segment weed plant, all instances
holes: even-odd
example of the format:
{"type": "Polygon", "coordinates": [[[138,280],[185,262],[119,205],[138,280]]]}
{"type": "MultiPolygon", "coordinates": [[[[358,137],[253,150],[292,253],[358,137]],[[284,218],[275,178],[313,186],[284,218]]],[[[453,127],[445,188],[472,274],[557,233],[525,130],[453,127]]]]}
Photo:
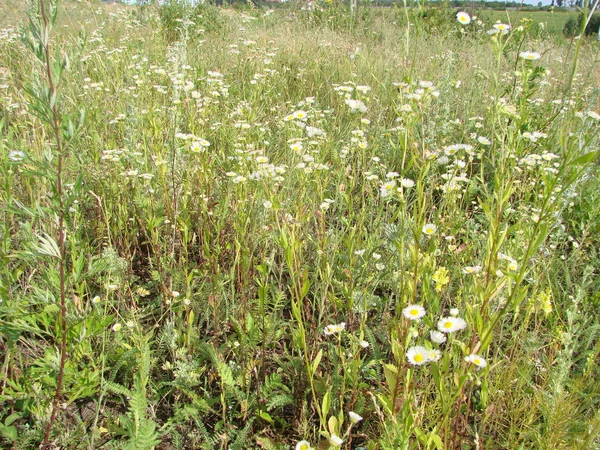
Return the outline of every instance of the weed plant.
{"type": "Polygon", "coordinates": [[[419,7],[346,10],[343,5],[310,3],[277,10],[106,5],[96,1],[36,1],[26,7],[13,0],[1,4],[0,57],[0,349],[0,448],[139,449],[498,449],[600,449],[599,336],[600,199],[598,158],[600,141],[600,78],[598,41],[546,36],[529,18],[517,23],[487,23],[474,17],[419,7]]]}

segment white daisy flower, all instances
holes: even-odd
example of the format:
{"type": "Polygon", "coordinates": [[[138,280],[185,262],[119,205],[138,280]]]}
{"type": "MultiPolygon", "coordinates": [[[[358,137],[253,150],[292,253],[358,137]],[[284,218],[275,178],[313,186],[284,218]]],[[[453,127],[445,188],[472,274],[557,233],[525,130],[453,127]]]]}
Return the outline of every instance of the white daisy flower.
{"type": "Polygon", "coordinates": [[[483,358],[480,356],[476,354],[470,354],[469,356],[465,357],[465,361],[468,362],[475,364],[478,368],[483,368],[487,366],[487,361],[483,358]]]}
{"type": "Polygon", "coordinates": [[[401,186],[408,189],[414,187],[415,183],[413,180],[405,178],[403,178],[400,182],[401,186]]]}
{"type": "Polygon", "coordinates": [[[14,150],[10,152],[8,156],[11,161],[13,161],[17,162],[22,161],[25,157],[26,156],[24,152],[18,150],[14,150]]]}
{"type": "Polygon", "coordinates": [[[537,60],[541,58],[541,54],[537,52],[525,51],[519,53],[519,57],[522,59],[529,61],[533,61],[537,60]]]}
{"type": "Polygon", "coordinates": [[[297,443],[295,447],[295,450],[312,450],[312,447],[311,447],[309,442],[305,440],[302,440],[297,443]]]}
{"type": "Polygon", "coordinates": [[[380,190],[380,194],[382,198],[385,198],[390,196],[393,192],[397,183],[393,180],[391,180],[381,185],[380,190]]]}
{"type": "Polygon", "coordinates": [[[469,14],[463,11],[462,11],[458,13],[457,13],[456,17],[458,22],[462,24],[463,25],[467,25],[471,23],[471,18],[469,14]]]}
{"type": "Polygon", "coordinates": [[[294,119],[303,120],[305,120],[308,116],[308,115],[305,111],[301,110],[297,110],[299,111],[295,111],[292,116],[293,116],[294,119]]]}
{"type": "Polygon", "coordinates": [[[420,305],[409,305],[409,306],[403,309],[403,315],[410,320],[417,320],[423,317],[426,313],[426,312],[425,308],[420,305]]]}
{"type": "Polygon", "coordinates": [[[447,339],[444,333],[441,332],[436,330],[431,330],[430,333],[430,338],[432,342],[439,344],[445,343],[447,339]]]}
{"type": "Polygon", "coordinates": [[[458,331],[466,328],[466,322],[461,318],[455,317],[449,316],[451,317],[446,317],[439,320],[437,325],[439,330],[443,333],[450,333],[458,331]]]}
{"type": "Polygon", "coordinates": [[[427,356],[429,361],[433,362],[437,362],[441,357],[441,351],[437,349],[431,349],[430,351],[429,349],[427,356]]]}
{"type": "Polygon", "coordinates": [[[340,324],[331,324],[326,326],[324,330],[324,334],[328,336],[331,335],[340,333],[345,330],[345,326],[346,326],[345,322],[341,322],[340,324]]]}
{"type": "Polygon", "coordinates": [[[367,112],[367,108],[365,104],[361,101],[360,100],[346,99],[345,102],[351,110],[352,112],[356,112],[357,111],[363,113],[367,112]]]}
{"type": "Polygon", "coordinates": [[[429,361],[428,357],[429,351],[425,347],[419,346],[414,346],[407,349],[406,357],[409,363],[413,365],[423,365],[429,361]]]}
{"type": "Polygon", "coordinates": [[[475,274],[481,272],[482,268],[482,267],[478,265],[476,266],[467,266],[463,268],[463,273],[468,274],[475,274]]]}
{"type": "Polygon", "coordinates": [[[435,224],[427,224],[423,226],[422,231],[424,235],[430,236],[434,234],[436,232],[437,228],[435,224]]]}

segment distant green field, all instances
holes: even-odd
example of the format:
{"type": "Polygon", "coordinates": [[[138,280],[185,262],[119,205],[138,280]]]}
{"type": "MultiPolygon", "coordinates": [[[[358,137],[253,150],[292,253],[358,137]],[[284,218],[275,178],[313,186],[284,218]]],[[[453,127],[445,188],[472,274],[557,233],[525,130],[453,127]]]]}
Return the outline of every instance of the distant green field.
{"type": "Polygon", "coordinates": [[[564,25],[570,17],[577,17],[578,13],[576,12],[567,12],[529,11],[510,11],[488,10],[483,10],[478,12],[479,17],[486,22],[495,22],[496,20],[507,21],[510,16],[510,23],[515,23],[524,18],[530,18],[539,23],[543,23],[548,31],[558,33],[562,32],[564,25]]]}

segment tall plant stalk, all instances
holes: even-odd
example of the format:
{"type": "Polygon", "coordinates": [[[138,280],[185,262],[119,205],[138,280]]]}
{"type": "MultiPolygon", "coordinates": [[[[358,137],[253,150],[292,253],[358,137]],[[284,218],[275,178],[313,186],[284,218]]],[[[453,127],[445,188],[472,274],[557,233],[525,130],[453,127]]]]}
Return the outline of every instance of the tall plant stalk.
{"type": "Polygon", "coordinates": [[[30,29],[32,33],[32,39],[29,46],[43,66],[46,84],[34,100],[39,103],[32,108],[38,112],[45,112],[37,115],[51,127],[57,155],[57,167],[55,175],[55,182],[58,204],[58,233],[57,240],[59,252],[58,270],[59,274],[59,296],[60,300],[59,327],[60,341],[59,345],[60,353],[60,360],[56,388],[52,402],[50,419],[45,427],[44,436],[40,448],[45,449],[54,447],[50,442],[50,436],[56,419],[63,388],[64,373],[67,359],[66,282],[66,262],[67,258],[65,220],[65,207],[63,187],[63,167],[65,146],[61,134],[61,117],[58,107],[58,87],[62,71],[66,66],[66,60],[53,61],[50,52],[50,34],[58,13],[58,4],[54,1],[50,1],[50,11],[48,11],[44,0],[38,0],[39,16],[35,21],[32,14],[30,18],[30,29]]]}

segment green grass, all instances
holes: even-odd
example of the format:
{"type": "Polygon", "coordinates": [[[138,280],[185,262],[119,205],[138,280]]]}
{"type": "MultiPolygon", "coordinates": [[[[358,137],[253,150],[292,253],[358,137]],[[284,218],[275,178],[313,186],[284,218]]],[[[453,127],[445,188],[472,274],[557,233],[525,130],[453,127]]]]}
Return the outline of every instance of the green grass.
{"type": "Polygon", "coordinates": [[[525,18],[530,19],[537,24],[542,24],[549,33],[561,34],[565,24],[571,17],[577,19],[579,13],[575,12],[559,11],[554,12],[546,11],[498,11],[480,10],[477,15],[483,19],[490,22],[494,22],[498,20],[505,22],[509,22],[516,25],[520,20],[525,18]]]}
{"type": "Polygon", "coordinates": [[[28,29],[22,2],[10,1],[0,6],[0,38],[0,365],[0,447],[5,448],[133,449],[353,449],[486,450],[521,449],[587,450],[599,448],[600,262],[600,210],[598,166],[600,94],[599,43],[588,38],[571,42],[528,23],[505,34],[488,35],[496,19],[463,27],[455,20],[455,11],[360,7],[355,16],[336,3],[311,12],[290,6],[272,12],[262,9],[154,7],[137,8],[64,0],[51,31],[34,8],[28,29]],[[519,56],[522,51],[538,52],[530,61],[519,56]]]}

